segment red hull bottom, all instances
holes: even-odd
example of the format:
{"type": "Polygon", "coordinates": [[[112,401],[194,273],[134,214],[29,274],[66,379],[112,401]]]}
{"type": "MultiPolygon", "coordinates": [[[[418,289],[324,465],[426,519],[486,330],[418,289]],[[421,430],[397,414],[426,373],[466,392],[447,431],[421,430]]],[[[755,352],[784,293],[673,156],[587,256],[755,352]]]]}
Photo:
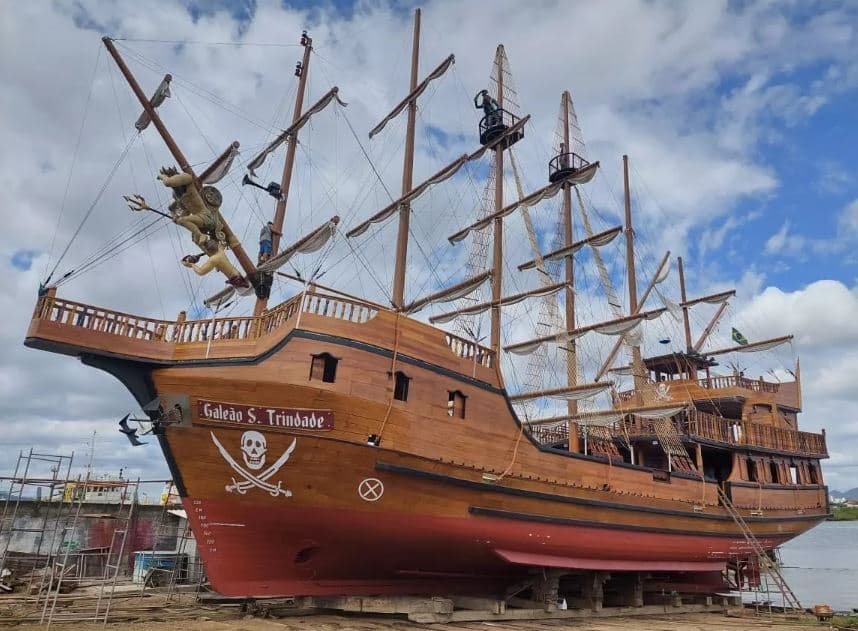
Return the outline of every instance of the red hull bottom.
{"type": "MultiPolygon", "coordinates": [[[[216,501],[185,498],[184,502],[213,588],[224,595],[259,597],[311,595],[367,595],[380,594],[497,593],[529,572],[534,565],[610,571],[711,572],[722,569],[726,559],[750,553],[742,538],[664,533],[540,523],[489,517],[437,518],[401,514],[280,507],[274,510],[259,510],[235,500],[216,501]]],[[[765,548],[775,547],[787,537],[759,539],[765,548]]]]}

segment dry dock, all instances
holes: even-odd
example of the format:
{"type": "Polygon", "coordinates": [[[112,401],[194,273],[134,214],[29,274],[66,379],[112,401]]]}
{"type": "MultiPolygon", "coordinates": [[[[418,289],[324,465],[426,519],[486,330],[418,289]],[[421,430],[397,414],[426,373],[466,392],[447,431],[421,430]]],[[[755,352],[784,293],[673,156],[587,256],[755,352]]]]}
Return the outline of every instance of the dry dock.
{"type": "MultiPolygon", "coordinates": [[[[184,631],[415,631],[421,630],[444,631],[547,631],[566,629],[578,631],[618,631],[625,630],[648,631],[753,631],[773,628],[782,631],[798,631],[820,626],[813,619],[803,623],[765,616],[752,618],[727,617],[721,614],[684,614],[642,617],[629,617],[594,620],[567,620],[454,623],[442,625],[422,625],[405,621],[359,616],[318,615],[273,619],[263,619],[237,616],[233,618],[183,620],[179,626],[175,620],[110,624],[105,627],[99,624],[63,625],[56,627],[62,631],[95,631],[99,629],[125,629],[130,627],[137,631],[172,631],[180,627],[184,631]]],[[[37,625],[14,626],[15,631],[37,631],[45,628],[37,625]]]]}

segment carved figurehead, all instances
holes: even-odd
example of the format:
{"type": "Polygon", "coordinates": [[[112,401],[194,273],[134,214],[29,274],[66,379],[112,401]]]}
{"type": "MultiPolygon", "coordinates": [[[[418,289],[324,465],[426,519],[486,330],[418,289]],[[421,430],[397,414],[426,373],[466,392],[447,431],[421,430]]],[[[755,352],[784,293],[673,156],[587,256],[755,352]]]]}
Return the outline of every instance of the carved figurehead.
{"type": "Polygon", "coordinates": [[[228,283],[237,288],[244,288],[249,287],[249,283],[238,271],[230,261],[222,244],[213,239],[209,239],[200,245],[204,250],[208,258],[203,264],[196,265],[203,255],[187,255],[182,260],[183,265],[192,269],[199,275],[204,275],[215,269],[225,275],[228,283]]]}
{"type": "Polygon", "coordinates": [[[187,173],[180,172],[174,167],[163,167],[158,177],[167,187],[172,189],[174,200],[169,207],[173,221],[189,230],[195,243],[205,251],[204,244],[209,240],[214,240],[222,244],[227,244],[219,211],[219,207],[222,202],[222,197],[219,191],[211,186],[203,186],[201,195],[194,183],[193,176],[187,173]]]}

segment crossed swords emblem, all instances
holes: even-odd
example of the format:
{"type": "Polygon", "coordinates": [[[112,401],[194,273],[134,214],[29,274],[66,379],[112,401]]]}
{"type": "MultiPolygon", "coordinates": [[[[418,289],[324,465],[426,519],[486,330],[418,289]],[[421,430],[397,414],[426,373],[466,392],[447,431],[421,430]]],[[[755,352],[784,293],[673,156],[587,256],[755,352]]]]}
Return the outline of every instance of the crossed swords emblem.
{"type": "Polygon", "coordinates": [[[249,472],[236,462],[212,432],[210,432],[213,442],[222,456],[231,467],[243,480],[237,481],[235,477],[231,478],[231,483],[225,486],[226,492],[236,492],[243,495],[252,487],[256,487],[265,490],[273,497],[281,495],[285,497],[292,497],[292,491],[282,488],[282,481],[278,481],[276,485],[267,482],[286,462],[295,448],[297,439],[293,439],[292,443],[284,452],[276,462],[256,476],[249,472]]]}

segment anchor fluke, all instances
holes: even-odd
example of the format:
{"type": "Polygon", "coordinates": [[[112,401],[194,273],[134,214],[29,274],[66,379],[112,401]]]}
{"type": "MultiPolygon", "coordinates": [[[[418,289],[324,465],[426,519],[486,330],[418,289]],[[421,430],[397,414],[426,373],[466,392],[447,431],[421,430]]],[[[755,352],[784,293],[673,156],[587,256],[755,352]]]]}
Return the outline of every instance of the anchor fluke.
{"type": "Polygon", "coordinates": [[[140,441],[137,435],[137,428],[133,428],[129,427],[128,422],[130,414],[126,414],[119,422],[120,429],[119,431],[125,434],[132,446],[138,446],[147,444],[146,442],[140,441]]]}

